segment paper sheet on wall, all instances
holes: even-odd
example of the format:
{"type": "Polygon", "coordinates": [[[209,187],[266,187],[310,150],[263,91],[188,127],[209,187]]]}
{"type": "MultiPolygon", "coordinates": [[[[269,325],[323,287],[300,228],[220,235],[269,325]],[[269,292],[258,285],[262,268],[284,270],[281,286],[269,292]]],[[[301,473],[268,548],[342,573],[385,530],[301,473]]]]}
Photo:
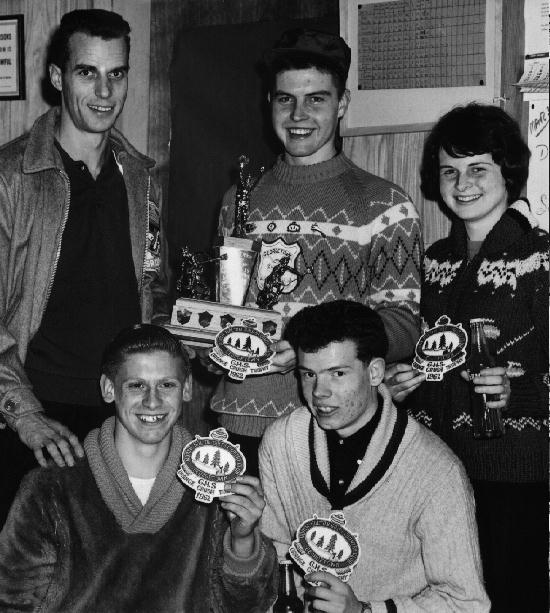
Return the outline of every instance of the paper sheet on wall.
{"type": "Polygon", "coordinates": [[[540,227],[549,230],[549,124],[550,113],[548,99],[544,100],[533,100],[529,102],[528,146],[532,154],[529,167],[529,176],[527,184],[527,197],[531,205],[531,209],[539,221],[540,227]]]}
{"type": "Polygon", "coordinates": [[[525,55],[530,55],[548,52],[549,22],[549,0],[526,0],[524,4],[525,38],[525,55]]]}
{"type": "Polygon", "coordinates": [[[548,98],[549,78],[549,10],[550,0],[527,0],[524,4],[525,44],[525,59],[524,70],[520,81],[516,84],[524,95],[524,100],[539,100],[548,98]]]}

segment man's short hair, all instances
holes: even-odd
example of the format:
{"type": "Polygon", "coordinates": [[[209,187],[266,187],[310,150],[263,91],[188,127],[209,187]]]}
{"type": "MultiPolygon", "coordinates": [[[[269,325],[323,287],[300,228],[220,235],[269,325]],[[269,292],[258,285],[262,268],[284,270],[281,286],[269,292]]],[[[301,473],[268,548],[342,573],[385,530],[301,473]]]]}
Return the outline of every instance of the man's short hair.
{"type": "Polygon", "coordinates": [[[139,324],[123,329],[108,345],[104,351],[101,363],[100,372],[113,381],[121,365],[128,356],[136,354],[147,354],[158,351],[166,352],[173,357],[182,361],[185,377],[189,376],[190,370],[189,357],[179,340],[163,327],[151,324],[139,324]]]}
{"type": "Polygon", "coordinates": [[[53,63],[64,71],[69,58],[69,41],[71,36],[78,32],[108,40],[124,38],[129,56],[130,52],[130,25],[117,13],[101,9],[85,9],[81,10],[74,10],[63,15],[59,26],[51,39],[48,57],[48,64],[53,63]]]}
{"type": "Polygon", "coordinates": [[[273,95],[277,75],[283,71],[300,69],[315,68],[322,72],[332,75],[338,94],[339,99],[344,95],[351,58],[351,51],[349,47],[341,37],[337,35],[312,29],[296,28],[284,32],[274,46],[264,54],[264,63],[269,91],[273,95]]]}
{"type": "Polygon", "coordinates": [[[454,108],[440,118],[433,128],[424,145],[421,167],[421,188],[425,198],[441,202],[439,153],[442,148],[448,155],[456,158],[479,155],[489,153],[499,166],[506,185],[509,205],[519,198],[528,176],[530,152],[522,137],[520,128],[516,121],[500,108],[491,105],[472,103],[454,108]]]}
{"type": "Polygon", "coordinates": [[[305,308],[298,312],[288,323],[285,329],[284,338],[291,344],[295,351],[301,350],[306,353],[314,353],[334,342],[352,341],[356,344],[357,358],[366,363],[375,357],[385,358],[388,350],[388,339],[382,319],[374,310],[360,303],[346,300],[339,300],[305,308]]]}

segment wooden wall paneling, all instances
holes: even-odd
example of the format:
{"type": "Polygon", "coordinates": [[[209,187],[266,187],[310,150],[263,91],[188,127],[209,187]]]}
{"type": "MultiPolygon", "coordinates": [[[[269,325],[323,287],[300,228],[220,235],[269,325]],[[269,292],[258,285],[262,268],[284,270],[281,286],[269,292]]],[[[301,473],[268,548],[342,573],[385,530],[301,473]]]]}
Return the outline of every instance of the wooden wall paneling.
{"type": "MultiPolygon", "coordinates": [[[[130,67],[128,93],[124,109],[117,122],[117,127],[141,153],[148,154],[148,126],[150,114],[149,107],[150,75],[150,40],[151,0],[109,0],[110,7],[103,6],[98,8],[106,8],[122,15],[130,25],[131,31],[130,67]]],[[[94,5],[99,4],[98,0],[94,0],[94,5]]],[[[103,4],[107,4],[106,0],[102,0],[103,4]]]]}

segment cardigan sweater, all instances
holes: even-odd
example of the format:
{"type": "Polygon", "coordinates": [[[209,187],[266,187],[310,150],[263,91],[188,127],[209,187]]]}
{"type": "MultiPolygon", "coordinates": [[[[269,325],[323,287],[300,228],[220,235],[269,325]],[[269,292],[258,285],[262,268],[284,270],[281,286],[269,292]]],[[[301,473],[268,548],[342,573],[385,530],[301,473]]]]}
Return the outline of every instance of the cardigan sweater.
{"type": "MultiPolygon", "coordinates": [[[[290,166],[280,157],[273,168],[263,176],[251,194],[249,217],[249,238],[262,241],[262,249],[256,263],[245,304],[256,308],[258,294],[273,264],[286,254],[290,256],[290,269],[283,278],[285,287],[274,309],[283,314],[283,323],[303,307],[337,299],[358,300],[377,310],[384,322],[390,340],[389,359],[411,356],[419,333],[419,299],[422,241],[418,215],[408,196],[396,185],[362,170],[341,153],[328,161],[306,166],[290,166]]],[[[302,405],[294,373],[250,377],[242,382],[234,382],[224,376],[212,399],[211,408],[220,414],[220,423],[230,431],[245,435],[260,436],[271,420],[302,405]]],[[[228,235],[232,231],[234,218],[235,186],[225,194],[219,225],[220,234],[228,235]]]]}
{"type": "MultiPolygon", "coordinates": [[[[463,467],[458,459],[438,437],[393,406],[389,392],[383,384],[378,389],[383,399],[382,414],[363,459],[347,491],[343,509],[347,529],[359,536],[360,558],[348,582],[358,599],[370,602],[373,613],[468,612],[489,612],[489,603],[483,587],[472,492],[463,467]]],[[[285,555],[299,525],[314,515],[328,519],[332,506],[322,492],[330,483],[326,435],[304,407],[268,426],[260,447],[260,472],[267,504],[261,522],[261,530],[273,540],[280,558],[285,555]]]]}
{"type": "Polygon", "coordinates": [[[275,553],[271,544],[257,531],[257,547],[249,559],[235,558],[229,547],[229,534],[227,521],[217,502],[206,506],[195,501],[194,492],[177,481],[176,474],[182,444],[192,439],[189,433],[175,429],[168,458],[158,475],[147,503],[142,506],[114,449],[113,420],[106,420],[100,433],[95,429],[85,441],[90,456],[70,468],[38,468],[25,477],[0,537],[0,611],[56,611],[70,613],[152,613],[191,613],[265,611],[275,598],[277,575],[275,553]]]}
{"type": "Polygon", "coordinates": [[[503,412],[505,435],[499,439],[482,440],[473,438],[470,412],[471,384],[460,377],[460,368],[448,372],[441,382],[424,382],[408,402],[412,415],[439,434],[457,454],[465,465],[470,478],[478,480],[516,482],[542,482],[548,479],[548,270],[548,233],[538,227],[526,201],[520,200],[510,206],[488,235],[472,261],[467,261],[467,235],[462,221],[454,221],[449,237],[437,242],[427,250],[421,304],[423,326],[432,327],[440,315],[447,314],[453,324],[461,323],[465,331],[469,332],[469,319],[483,317],[485,334],[497,365],[506,366],[511,386],[510,406],[503,412]]]}

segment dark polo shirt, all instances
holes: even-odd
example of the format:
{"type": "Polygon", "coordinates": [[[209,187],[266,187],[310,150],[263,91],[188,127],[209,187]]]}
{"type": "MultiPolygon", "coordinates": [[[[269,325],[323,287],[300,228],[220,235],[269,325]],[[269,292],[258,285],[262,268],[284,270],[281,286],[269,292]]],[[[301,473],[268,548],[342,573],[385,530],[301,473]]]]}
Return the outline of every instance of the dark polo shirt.
{"type": "Polygon", "coordinates": [[[34,393],[40,400],[83,405],[100,405],[101,401],[98,384],[101,355],[106,345],[119,330],[140,321],[140,310],[136,276],[131,253],[127,195],[123,179],[112,152],[108,154],[99,175],[94,180],[83,161],[74,161],[57,143],[70,184],[70,207],[62,238],[61,249],[46,309],[39,329],[29,345],[25,368],[34,388],[34,393]]]}

